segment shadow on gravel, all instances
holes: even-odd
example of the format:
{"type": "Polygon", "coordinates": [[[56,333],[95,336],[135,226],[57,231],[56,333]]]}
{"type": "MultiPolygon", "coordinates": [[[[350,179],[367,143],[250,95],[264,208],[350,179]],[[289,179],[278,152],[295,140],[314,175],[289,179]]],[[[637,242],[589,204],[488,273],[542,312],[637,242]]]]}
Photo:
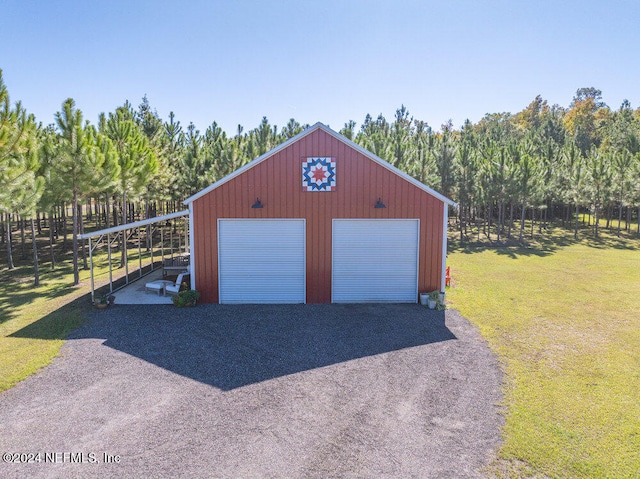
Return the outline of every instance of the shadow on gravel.
{"type": "MultiPolygon", "coordinates": [[[[457,338],[445,325],[444,311],[430,311],[418,305],[199,305],[195,308],[180,309],[164,306],[128,306],[116,305],[108,310],[93,312],[93,318],[88,324],[71,334],[70,339],[95,338],[104,339],[104,345],[134,356],[176,373],[224,390],[228,390],[299,372],[365,357],[457,338]]],[[[17,331],[14,336],[29,336],[27,331],[17,331]]]]}

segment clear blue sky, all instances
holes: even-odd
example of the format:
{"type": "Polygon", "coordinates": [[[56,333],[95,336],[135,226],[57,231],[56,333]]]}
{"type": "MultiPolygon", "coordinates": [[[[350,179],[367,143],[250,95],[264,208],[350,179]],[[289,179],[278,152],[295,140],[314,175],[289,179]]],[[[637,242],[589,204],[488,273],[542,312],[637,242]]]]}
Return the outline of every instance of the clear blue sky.
{"type": "Polygon", "coordinates": [[[538,94],[553,104],[568,106],[577,88],[592,86],[602,90],[604,102],[616,109],[626,97],[635,109],[640,106],[640,1],[620,1],[518,1],[390,1],[176,1],[2,0],[0,4],[0,65],[13,102],[18,100],[44,124],[51,123],[62,102],[71,96],[88,119],[95,124],[99,113],[112,111],[127,100],[137,107],[144,94],[164,120],[172,110],[184,127],[191,121],[203,132],[214,120],[231,135],[240,123],[246,130],[257,127],[263,115],[281,128],[291,116],[303,124],[321,121],[337,130],[351,118],[360,125],[367,113],[393,118],[395,110],[404,103],[414,117],[428,122],[436,130],[450,117],[458,128],[467,117],[476,123],[487,112],[520,111],[538,94]]]}

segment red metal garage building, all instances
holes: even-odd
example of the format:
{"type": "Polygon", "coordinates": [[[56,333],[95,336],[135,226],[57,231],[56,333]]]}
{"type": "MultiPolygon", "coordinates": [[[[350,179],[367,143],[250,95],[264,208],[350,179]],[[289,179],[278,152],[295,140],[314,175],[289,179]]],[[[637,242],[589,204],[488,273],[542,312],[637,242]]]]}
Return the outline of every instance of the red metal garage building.
{"type": "Polygon", "coordinates": [[[211,303],[418,302],[418,293],[444,289],[448,207],[454,203],[321,123],[318,123],[186,200],[190,214],[190,234],[192,261],[191,287],[201,291],[201,301],[211,303]]]}

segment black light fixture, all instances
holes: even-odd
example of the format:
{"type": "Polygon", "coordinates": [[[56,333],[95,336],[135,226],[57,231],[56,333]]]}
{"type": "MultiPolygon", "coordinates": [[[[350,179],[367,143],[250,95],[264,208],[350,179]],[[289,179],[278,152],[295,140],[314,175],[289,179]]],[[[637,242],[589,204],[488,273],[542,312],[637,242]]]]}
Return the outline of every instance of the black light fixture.
{"type": "Polygon", "coordinates": [[[386,205],[381,201],[381,197],[380,199],[379,197],[374,207],[377,209],[386,208],[386,205]]]}
{"type": "Polygon", "coordinates": [[[253,203],[252,208],[256,209],[260,209],[263,208],[263,204],[261,202],[259,198],[256,198],[256,200],[254,204],[253,203]]]}

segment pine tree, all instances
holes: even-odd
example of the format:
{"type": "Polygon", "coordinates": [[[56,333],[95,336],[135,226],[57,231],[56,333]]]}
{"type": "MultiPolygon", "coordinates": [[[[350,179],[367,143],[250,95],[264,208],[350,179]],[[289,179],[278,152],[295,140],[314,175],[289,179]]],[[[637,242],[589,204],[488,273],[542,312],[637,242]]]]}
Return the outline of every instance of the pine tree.
{"type": "Polygon", "coordinates": [[[36,125],[34,117],[27,114],[19,101],[12,108],[8,91],[2,78],[2,70],[0,70],[0,214],[4,213],[6,217],[5,225],[6,231],[7,262],[9,270],[14,268],[11,235],[11,213],[19,213],[24,210],[23,205],[29,203],[28,198],[31,193],[36,194],[38,191],[34,173],[37,169],[37,158],[35,152],[36,125]]]}
{"type": "Polygon", "coordinates": [[[79,284],[78,257],[78,241],[79,227],[78,208],[80,200],[108,186],[112,178],[118,170],[111,161],[97,145],[97,133],[94,127],[84,123],[82,112],[76,108],[74,100],[70,98],[63,103],[61,111],[56,113],[55,118],[59,133],[57,152],[53,167],[54,182],[66,184],[72,201],[73,219],[73,254],[74,284],[79,284]]]}

